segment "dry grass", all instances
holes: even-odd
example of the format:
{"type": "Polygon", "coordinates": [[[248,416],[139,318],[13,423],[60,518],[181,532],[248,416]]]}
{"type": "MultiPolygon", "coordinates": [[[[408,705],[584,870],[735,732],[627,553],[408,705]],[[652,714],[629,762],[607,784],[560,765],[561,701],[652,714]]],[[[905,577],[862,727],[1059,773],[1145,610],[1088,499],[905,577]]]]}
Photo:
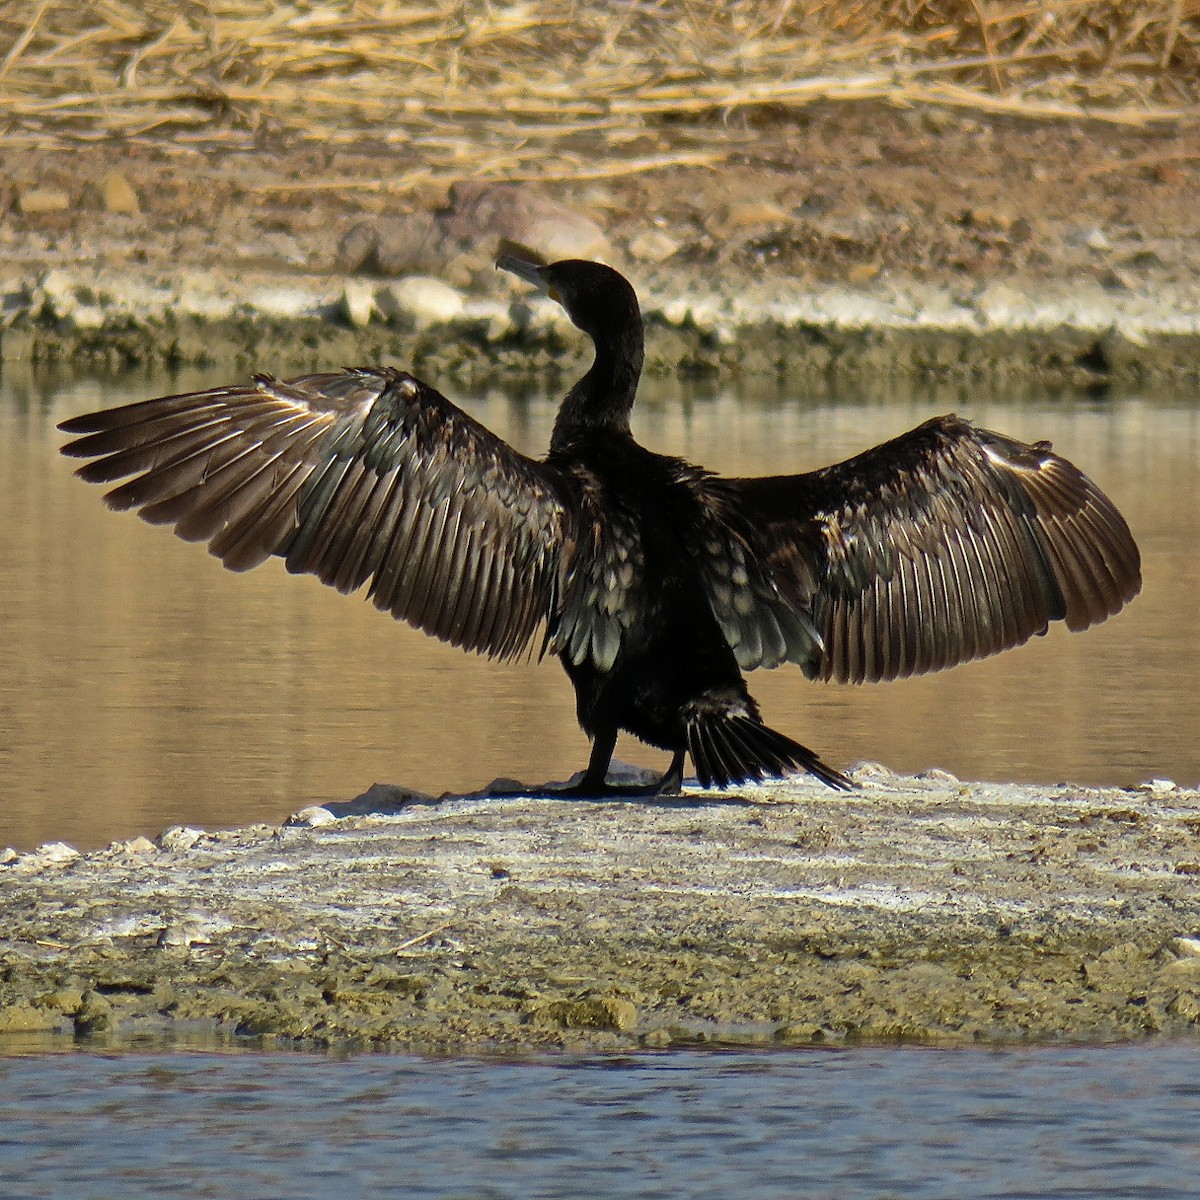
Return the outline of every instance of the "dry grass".
{"type": "Polygon", "coordinates": [[[413,171],[397,187],[469,173],[509,177],[600,176],[672,163],[717,161],[753,140],[755,126],[817,101],[880,98],[899,104],[933,103],[1036,118],[1067,115],[1141,124],[1200,116],[1200,0],[1100,3],[1093,0],[863,0],[830,4],[807,0],[749,0],[719,5],[692,0],[531,0],[506,4],[484,0],[292,0],[184,0],[34,0],[0,7],[0,136],[49,143],[169,135],[174,142],[229,147],[291,142],[359,144],[377,139],[409,153],[413,171]]]}

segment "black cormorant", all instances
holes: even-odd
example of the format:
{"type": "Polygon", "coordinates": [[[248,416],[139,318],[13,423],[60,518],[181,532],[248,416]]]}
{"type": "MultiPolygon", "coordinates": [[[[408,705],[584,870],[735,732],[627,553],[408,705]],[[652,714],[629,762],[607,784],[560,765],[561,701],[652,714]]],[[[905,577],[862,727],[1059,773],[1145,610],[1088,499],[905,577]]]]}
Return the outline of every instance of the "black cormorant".
{"type": "Polygon", "coordinates": [[[628,425],[643,361],[643,326],[635,291],[617,271],[598,263],[570,260],[541,266],[506,255],[497,264],[545,290],[595,343],[594,363],[561,403],[547,456],[539,462],[516,451],[426,384],[399,369],[372,368],[252,382],[138,403],[65,420],[66,454],[94,459],[78,473],[92,483],[130,479],[108,493],[108,503],[202,543],[231,570],[246,570],[274,555],[348,594],[365,585],[376,606],[452,644],[505,659],[527,650],[541,629],[540,649],[558,655],[576,690],[578,720],[593,742],[578,794],[601,794],[619,730],[674,754],[657,791],[678,791],[689,752],[701,785],[724,785],[805,769],[835,788],[851,784],[810,750],[764,725],[741,671],[796,662],[810,678],[848,682],[886,680],[941,669],[1021,644],[1056,620],[1081,630],[1117,612],[1140,588],[1139,553],[1122,516],[1091,481],[1043,442],[1030,446],[946,415],[835,466],[802,475],[729,479],[638,445],[628,425]]]}

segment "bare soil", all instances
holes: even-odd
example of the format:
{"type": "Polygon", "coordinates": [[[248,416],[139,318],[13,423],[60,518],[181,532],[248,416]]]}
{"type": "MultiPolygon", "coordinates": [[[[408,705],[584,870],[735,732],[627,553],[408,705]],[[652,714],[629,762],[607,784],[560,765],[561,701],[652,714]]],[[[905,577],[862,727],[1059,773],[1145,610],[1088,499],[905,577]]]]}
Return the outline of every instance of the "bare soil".
{"type": "MultiPolygon", "coordinates": [[[[981,326],[1022,331],[1013,301],[1086,296],[1102,311],[1145,310],[1158,314],[1145,324],[1165,335],[1098,343],[1094,328],[1080,336],[1069,305],[1033,349],[1023,338],[976,346],[984,362],[1088,387],[1115,373],[1138,379],[1195,377],[1200,306],[1200,125],[1188,121],[1129,129],[1112,123],[1050,122],[863,103],[741,117],[736,130],[712,129],[713,140],[734,136],[742,149],[729,165],[661,170],[590,182],[535,185],[538,192],[596,220],[611,240],[613,261],[632,275],[645,299],[715,294],[718,304],[748,297],[766,312],[773,297],[836,292],[918,308],[927,302],[982,306],[981,326]]],[[[237,152],[144,137],[128,145],[110,142],[41,151],[23,143],[7,148],[0,176],[0,248],[13,298],[51,267],[97,266],[170,280],[194,270],[215,270],[233,281],[257,270],[317,278],[339,272],[338,242],[358,220],[425,215],[447,203],[443,188],[390,193],[389,181],[411,166],[412,152],[370,142],[348,149],[274,144],[237,152]],[[140,200],[137,216],[101,210],[96,186],[110,170],[124,175],[140,200]],[[59,193],[69,201],[62,211],[22,212],[23,198],[34,191],[59,193]]],[[[12,298],[5,358],[98,358],[119,364],[162,352],[186,361],[216,354],[211,332],[188,340],[185,330],[80,330],[39,320],[12,298]]],[[[785,345],[764,347],[748,337],[706,353],[651,339],[651,368],[792,365],[801,370],[815,340],[790,333],[785,345]]],[[[348,332],[328,324],[304,337],[311,361],[344,361],[352,352],[431,356],[419,339],[381,339],[378,330],[348,332]]],[[[472,248],[468,231],[459,257],[442,263],[440,273],[472,294],[505,294],[490,265],[496,248],[488,235],[472,248]]],[[[961,344],[942,356],[919,341],[887,345],[883,356],[927,372],[951,371],[972,352],[961,344]]],[[[288,338],[260,330],[260,339],[231,334],[230,358],[287,357],[288,338]]],[[[433,350],[435,366],[455,370],[455,356],[433,350]]],[[[849,322],[870,324],[870,307],[849,322]]]]}
{"type": "MultiPolygon", "coordinates": [[[[866,103],[803,110],[788,121],[764,121],[734,168],[684,168],[543,189],[597,217],[620,248],[649,227],[665,227],[682,246],[671,268],[684,273],[721,270],[735,282],[774,272],[815,281],[865,280],[880,270],[949,283],[1014,275],[1088,277],[1119,288],[1119,274],[1194,281],[1200,262],[1200,126],[1184,123],[1145,128],[969,116],[935,109],[903,110],[866,103]]],[[[439,205],[442,191],[388,197],[387,182],[408,161],[383,144],[350,149],[264,146],[247,152],[197,148],[143,138],[130,146],[113,142],[42,151],[21,144],[6,148],[0,183],[8,194],[1,231],[7,262],[46,265],[92,260],[178,266],[262,264],[320,269],[333,263],[338,241],[357,216],[439,205]],[[140,197],[142,216],[105,214],[88,204],[86,189],[111,169],[124,173],[140,197]],[[13,207],[21,190],[61,190],[72,199],[67,211],[23,215],[13,207]]]]}

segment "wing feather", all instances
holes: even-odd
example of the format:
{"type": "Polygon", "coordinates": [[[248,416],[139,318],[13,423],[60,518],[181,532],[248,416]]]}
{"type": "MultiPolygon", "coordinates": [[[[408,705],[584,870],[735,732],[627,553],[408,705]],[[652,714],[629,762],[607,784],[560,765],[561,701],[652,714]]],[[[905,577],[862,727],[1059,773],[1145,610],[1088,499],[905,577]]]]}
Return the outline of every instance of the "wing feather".
{"type": "Polygon", "coordinates": [[[74,418],[60,427],[75,436],[63,453],[92,460],[77,472],[89,482],[118,483],[106,496],[115,509],[136,509],[150,522],[173,525],[178,536],[203,543],[232,570],[247,570],[273,555],[283,557],[289,571],[310,573],[345,593],[366,585],[376,606],[454,644],[500,657],[513,657],[528,646],[539,624],[551,617],[567,515],[556,470],[521,455],[431,388],[403,372],[382,369],[311,375],[284,381],[260,375],[253,383],[158,399],[74,418]]]}
{"type": "Polygon", "coordinates": [[[1031,447],[949,416],[935,419],[902,436],[833,467],[803,475],[726,481],[749,525],[755,529],[780,594],[811,619],[819,636],[793,658],[812,676],[847,682],[889,679],[936,670],[1019,645],[1062,618],[1071,629],[1084,629],[1118,612],[1140,589],[1140,560],[1136,544],[1121,514],[1089,478],[1043,443],[1031,447]]]}

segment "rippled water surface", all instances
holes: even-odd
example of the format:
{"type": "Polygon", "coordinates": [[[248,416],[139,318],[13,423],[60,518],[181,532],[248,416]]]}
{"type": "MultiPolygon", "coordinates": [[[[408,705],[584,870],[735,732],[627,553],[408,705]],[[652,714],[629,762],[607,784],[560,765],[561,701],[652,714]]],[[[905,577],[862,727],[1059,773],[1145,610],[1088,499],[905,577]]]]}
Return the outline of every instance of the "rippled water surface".
{"type": "MultiPolygon", "coordinates": [[[[0,847],[61,838],[85,847],[183,822],[211,827],[279,819],[308,803],[352,797],[377,779],[437,792],[474,789],[503,774],[535,782],[566,778],[587,759],[569,687],[557,663],[497,665],[447,647],[273,563],[245,575],[233,576],[200,549],[102,505],[100,489],[73,479],[53,423],[73,413],[230,378],[229,369],[202,376],[56,384],[4,376],[0,392],[0,779],[0,847]]],[[[1145,593],[1121,617],[1081,636],[1058,630],[1015,653],[919,680],[858,688],[811,684],[794,669],[755,673],[749,681],[771,724],[811,745],[836,766],[874,758],[904,772],[939,766],[967,778],[1131,784],[1159,775],[1194,785],[1200,778],[1195,682],[1200,672],[1200,485],[1200,420],[1195,397],[996,400],[961,394],[915,397],[856,395],[814,405],[794,395],[682,397],[646,388],[634,428],[644,443],[730,473],[775,473],[812,468],[849,455],[949,408],[1024,439],[1048,438],[1108,489],[1135,529],[1145,560],[1145,593]]],[[[543,451],[556,403],[492,393],[465,399],[475,416],[531,453],[543,451]]],[[[665,756],[623,738],[617,755],[640,764],[665,767],[665,756]]]]}
{"type": "Polygon", "coordinates": [[[327,1200],[397,1196],[451,1200],[573,1200],[577,1198],[816,1200],[898,1197],[914,1200],[1195,1197],[1200,1168],[1200,1046],[1159,1044],[1105,1048],[1002,1051],[858,1050],[726,1054],[686,1052],[626,1059],[521,1063],[363,1056],[343,1061],[292,1055],[44,1056],[0,1059],[0,1179],[10,1200],[193,1197],[209,1200],[327,1200]]]}

